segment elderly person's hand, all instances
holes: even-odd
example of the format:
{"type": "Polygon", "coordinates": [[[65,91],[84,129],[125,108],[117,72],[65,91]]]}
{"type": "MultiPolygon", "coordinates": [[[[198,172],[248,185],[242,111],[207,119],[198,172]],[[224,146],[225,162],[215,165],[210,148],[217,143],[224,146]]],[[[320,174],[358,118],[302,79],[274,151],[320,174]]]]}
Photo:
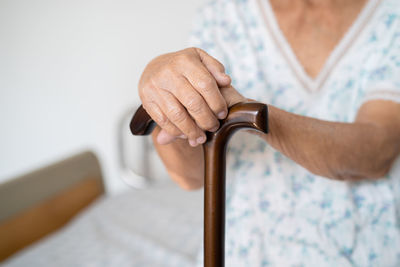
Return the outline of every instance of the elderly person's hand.
{"type": "MultiPolygon", "coordinates": [[[[218,119],[224,119],[227,114],[227,103],[219,87],[229,87],[231,81],[230,77],[226,74],[222,64],[202,50],[197,48],[189,48],[180,51],[159,56],[151,61],[144,70],[139,83],[139,93],[143,106],[149,114],[162,130],[158,134],[157,141],[161,144],[167,144],[179,137],[187,139],[192,147],[205,142],[206,138],[204,131],[214,131],[218,129],[219,125],[218,119]]],[[[233,88],[222,91],[231,92],[233,88]]]]}
{"type": "Polygon", "coordinates": [[[176,52],[162,55],[154,59],[146,66],[139,83],[139,94],[144,108],[157,124],[152,135],[155,147],[164,163],[171,178],[186,189],[194,189],[203,186],[204,167],[202,146],[198,146],[206,141],[205,131],[216,131],[219,127],[219,119],[225,119],[229,107],[239,102],[244,102],[248,100],[232,87],[230,77],[226,74],[222,64],[202,50],[197,48],[190,48],[176,52]]]}

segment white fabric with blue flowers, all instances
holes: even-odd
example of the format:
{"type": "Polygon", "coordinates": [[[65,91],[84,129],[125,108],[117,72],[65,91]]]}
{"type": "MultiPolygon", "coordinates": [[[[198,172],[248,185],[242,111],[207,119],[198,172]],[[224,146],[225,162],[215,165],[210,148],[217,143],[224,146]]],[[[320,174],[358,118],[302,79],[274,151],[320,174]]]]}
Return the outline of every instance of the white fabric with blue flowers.
{"type": "MultiPolygon", "coordinates": [[[[233,137],[229,147],[228,156],[226,234],[226,266],[343,266],[400,266],[400,158],[398,158],[387,176],[376,181],[350,182],[334,181],[313,174],[272,148],[258,137],[242,132],[233,137]]],[[[208,4],[201,9],[191,40],[191,45],[202,48],[222,62],[233,79],[233,85],[245,96],[283,109],[298,114],[331,121],[353,122],[361,104],[374,99],[382,99],[400,102],[400,0],[369,0],[354,23],[329,57],[321,72],[315,79],[309,77],[300,64],[280,30],[268,0],[218,0],[208,4]]],[[[199,265],[203,261],[199,255],[199,265]]]]}

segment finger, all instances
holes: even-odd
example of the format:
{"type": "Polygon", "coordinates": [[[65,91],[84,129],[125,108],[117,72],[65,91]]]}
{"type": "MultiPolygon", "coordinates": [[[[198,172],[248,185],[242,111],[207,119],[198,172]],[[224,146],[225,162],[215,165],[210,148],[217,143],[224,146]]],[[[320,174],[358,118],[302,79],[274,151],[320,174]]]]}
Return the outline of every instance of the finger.
{"type": "Polygon", "coordinates": [[[226,87],[224,87],[220,88],[220,91],[226,102],[228,106],[229,107],[240,102],[245,102],[248,100],[238,92],[234,87],[230,86],[226,87]]]}
{"type": "Polygon", "coordinates": [[[161,144],[162,145],[166,145],[171,143],[178,139],[187,139],[186,136],[182,135],[180,136],[176,136],[169,134],[166,130],[162,129],[157,133],[156,141],[157,139],[157,143],[161,144]]]}
{"type": "Polygon", "coordinates": [[[157,136],[157,142],[162,145],[165,145],[171,143],[180,137],[177,137],[168,133],[166,130],[162,129],[161,129],[157,136]]]}
{"type": "Polygon", "coordinates": [[[159,94],[160,99],[162,99],[160,106],[170,122],[174,124],[189,140],[190,145],[193,146],[204,143],[206,139],[204,132],[198,127],[186,110],[178,100],[170,92],[161,89],[156,92],[159,94]]]}
{"type": "Polygon", "coordinates": [[[227,112],[227,106],[225,101],[214,78],[208,71],[204,65],[200,62],[195,61],[191,61],[190,64],[187,64],[185,70],[183,70],[183,75],[195,90],[203,97],[207,104],[216,116],[220,119],[225,119],[227,112]]]}
{"type": "Polygon", "coordinates": [[[225,68],[223,64],[218,61],[218,60],[211,56],[203,50],[199,48],[196,48],[196,52],[197,52],[201,60],[210,73],[213,75],[219,86],[223,87],[224,86],[228,86],[231,82],[231,78],[225,72],[225,68]]]}
{"type": "Polygon", "coordinates": [[[215,130],[219,128],[219,122],[218,120],[204,99],[192,86],[185,77],[181,76],[179,80],[178,85],[174,88],[172,92],[175,96],[182,104],[186,109],[197,124],[201,129],[210,131],[215,130]]]}
{"type": "Polygon", "coordinates": [[[163,129],[173,136],[178,136],[182,135],[182,132],[173,124],[169,121],[166,115],[165,115],[157,104],[153,102],[144,102],[143,107],[150,116],[161,129],[163,129]]]}

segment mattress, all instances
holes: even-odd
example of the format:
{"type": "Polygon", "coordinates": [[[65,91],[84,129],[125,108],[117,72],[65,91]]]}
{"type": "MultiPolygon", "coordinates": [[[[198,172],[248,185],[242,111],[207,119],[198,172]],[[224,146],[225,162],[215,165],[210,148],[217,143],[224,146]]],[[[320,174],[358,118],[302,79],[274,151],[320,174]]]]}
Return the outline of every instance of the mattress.
{"type": "Polygon", "coordinates": [[[22,266],[150,266],[154,267],[193,266],[202,241],[203,191],[186,192],[172,184],[168,184],[163,186],[149,189],[133,190],[120,195],[101,198],[74,219],[65,227],[37,243],[16,254],[1,265],[11,267],[22,266]]]}

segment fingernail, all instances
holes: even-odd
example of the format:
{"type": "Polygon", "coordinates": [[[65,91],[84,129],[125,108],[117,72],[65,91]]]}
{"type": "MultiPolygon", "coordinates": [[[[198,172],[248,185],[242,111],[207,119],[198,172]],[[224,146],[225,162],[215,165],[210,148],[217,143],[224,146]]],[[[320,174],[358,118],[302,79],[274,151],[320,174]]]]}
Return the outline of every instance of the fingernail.
{"type": "Polygon", "coordinates": [[[211,129],[210,128],[210,132],[214,132],[218,130],[219,128],[219,126],[217,126],[215,127],[211,129]]]}
{"type": "Polygon", "coordinates": [[[224,119],[226,117],[226,113],[227,112],[223,111],[219,113],[218,114],[218,118],[220,119],[224,119]]]}
{"type": "Polygon", "coordinates": [[[198,144],[203,144],[206,140],[205,136],[202,136],[196,139],[196,140],[198,144]]]}
{"type": "Polygon", "coordinates": [[[193,147],[197,146],[197,142],[194,140],[190,139],[189,142],[189,144],[193,147]]]}

